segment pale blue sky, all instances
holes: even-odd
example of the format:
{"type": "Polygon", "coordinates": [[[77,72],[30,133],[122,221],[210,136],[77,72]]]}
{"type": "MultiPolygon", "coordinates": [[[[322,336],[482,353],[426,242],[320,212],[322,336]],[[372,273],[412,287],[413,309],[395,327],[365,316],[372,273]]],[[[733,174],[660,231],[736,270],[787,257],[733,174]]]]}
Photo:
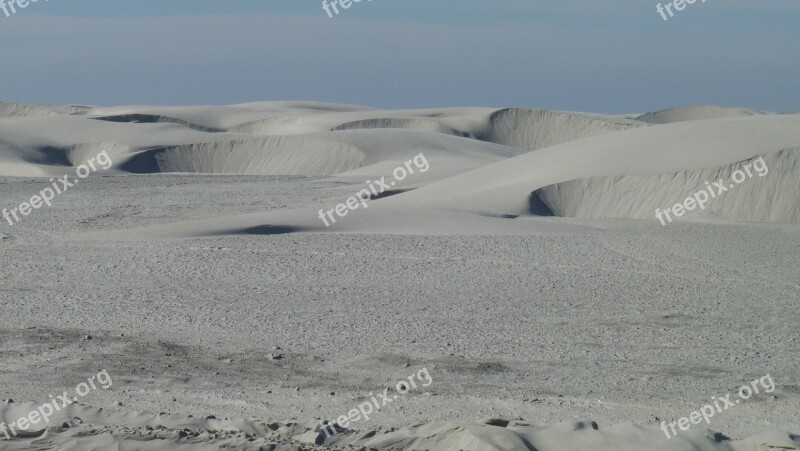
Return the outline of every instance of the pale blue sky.
{"type": "Polygon", "coordinates": [[[265,100],[316,100],[390,108],[452,106],[512,106],[616,113],[645,111],[692,104],[721,104],[776,111],[800,111],[800,3],[796,0],[709,0],[691,5],[665,23],[656,11],[657,0],[364,0],[331,20],[323,10],[319,0],[42,0],[7,18],[0,12],[1,60],[0,100],[32,103],[117,104],[225,104],[265,100]]]}

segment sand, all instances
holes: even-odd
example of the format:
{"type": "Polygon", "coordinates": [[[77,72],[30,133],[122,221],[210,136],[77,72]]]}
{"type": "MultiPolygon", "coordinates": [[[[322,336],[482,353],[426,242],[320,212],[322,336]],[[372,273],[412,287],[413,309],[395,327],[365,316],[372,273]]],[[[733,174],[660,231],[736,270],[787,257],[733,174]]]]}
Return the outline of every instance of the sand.
{"type": "Polygon", "coordinates": [[[0,400],[0,422],[10,423],[104,368],[115,380],[109,390],[94,390],[29,434],[0,442],[0,449],[128,450],[307,449],[452,450],[737,450],[800,449],[797,310],[800,237],[797,150],[800,146],[800,116],[705,106],[620,116],[516,109],[463,108],[395,111],[308,102],[265,102],[221,107],[0,105],[0,208],[13,208],[100,151],[107,151],[115,165],[91,176],[15,225],[0,223],[0,299],[0,400]],[[662,227],[651,211],[682,201],[688,194],[762,156],[771,170],[725,194],[707,208],[662,227]],[[428,158],[431,170],[410,176],[394,187],[403,193],[375,200],[325,228],[317,211],[331,208],[421,152],[428,158]],[[768,373],[776,380],[775,392],[762,393],[669,440],[659,428],[768,373]],[[425,367],[433,379],[329,439],[320,429],[320,421],[334,419],[425,367]],[[556,216],[541,216],[537,198],[556,216]]]}

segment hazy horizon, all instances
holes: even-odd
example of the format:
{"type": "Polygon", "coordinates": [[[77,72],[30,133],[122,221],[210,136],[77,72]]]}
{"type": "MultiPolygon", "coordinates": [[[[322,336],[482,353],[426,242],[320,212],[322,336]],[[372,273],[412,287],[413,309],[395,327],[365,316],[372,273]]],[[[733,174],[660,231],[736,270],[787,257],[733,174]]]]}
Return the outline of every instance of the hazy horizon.
{"type": "Polygon", "coordinates": [[[424,2],[419,0],[360,2],[330,19],[316,0],[299,4],[271,4],[250,0],[232,2],[176,0],[167,4],[146,0],[134,4],[85,0],[54,0],[32,4],[8,18],[0,14],[0,38],[6,43],[4,83],[0,83],[0,100],[27,103],[113,105],[123,104],[218,105],[267,100],[305,100],[363,105],[379,108],[413,108],[457,106],[522,107],[607,113],[637,113],[684,105],[711,104],[783,112],[800,111],[800,101],[789,93],[797,91],[800,62],[790,49],[800,44],[796,25],[800,19],[800,4],[786,0],[757,4],[739,1],[697,3],[665,23],[656,11],[656,2],[611,2],[568,1],[557,4],[509,0],[497,5],[485,0],[424,2]]]}

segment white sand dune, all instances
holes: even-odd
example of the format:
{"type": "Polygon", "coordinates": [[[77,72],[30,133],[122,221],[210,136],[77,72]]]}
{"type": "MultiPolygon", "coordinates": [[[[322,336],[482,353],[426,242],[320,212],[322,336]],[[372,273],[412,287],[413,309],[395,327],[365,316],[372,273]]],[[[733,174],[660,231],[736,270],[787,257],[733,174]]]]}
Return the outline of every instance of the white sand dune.
{"type": "Polygon", "coordinates": [[[225,173],[263,175],[293,175],[318,176],[335,174],[359,167],[364,155],[362,151],[355,147],[329,140],[303,136],[274,136],[276,137],[249,138],[209,143],[203,143],[156,148],[140,152],[126,161],[119,163],[119,168],[125,171],[137,173],[151,173],[172,172],[221,174],[225,173]]]}
{"type": "Polygon", "coordinates": [[[408,181],[416,183],[433,178],[444,178],[512,156],[522,154],[519,149],[449,136],[403,130],[355,130],[344,132],[273,136],[245,137],[236,140],[168,147],[143,151],[120,166],[121,170],[140,173],[173,172],[320,176],[333,175],[358,178],[390,174],[393,169],[421,152],[434,161],[432,170],[408,181]]]}
{"type": "MultiPolygon", "coordinates": [[[[385,205],[457,209],[496,214],[529,214],[532,192],[544,187],[576,179],[595,177],[673,174],[686,171],[682,178],[692,181],[688,186],[675,184],[663,187],[664,177],[642,177],[626,190],[634,200],[648,200],[642,210],[632,205],[609,210],[607,217],[644,217],[643,211],[672,198],[665,206],[680,202],[690,193],[703,186],[693,183],[710,179],[724,172],[723,168],[754,157],[800,147],[800,115],[764,115],[751,117],[696,121],[641,128],[569,142],[495,163],[384,201],[385,205]],[[647,193],[658,193],[657,197],[649,198],[647,193]]],[[[788,183],[783,177],[798,177],[792,154],[787,152],[770,159],[776,167],[774,181],[761,181],[775,187],[788,183]]],[[[791,201],[779,200],[779,204],[744,202],[737,209],[739,217],[768,218],[773,213],[761,212],[743,213],[743,209],[776,209],[790,206],[791,201]]],[[[572,204],[586,194],[580,189],[572,189],[570,193],[576,198],[559,200],[559,205],[572,204]]],[[[725,197],[750,196],[752,187],[729,192],[725,197]]],[[[601,205],[617,204],[627,201],[609,197],[601,205]]],[[[781,195],[796,199],[798,192],[790,190],[781,195]]],[[[797,217],[794,211],[780,216],[786,218],[797,217]]],[[[760,199],[773,199],[767,191],[760,199]]],[[[573,210],[556,206],[566,213],[573,210]]],[[[718,212],[725,214],[726,209],[722,207],[718,212]]],[[[605,181],[607,187],[614,181],[605,181]]],[[[589,195],[602,197],[602,193],[589,195]]],[[[597,206],[598,211],[606,207],[597,206]]]]}
{"type": "Polygon", "coordinates": [[[542,110],[506,109],[492,113],[489,125],[483,133],[478,133],[476,138],[496,143],[529,150],[536,150],[575,140],[643,126],[643,123],[604,116],[573,113],[566,113],[542,110]]]}
{"type": "Polygon", "coordinates": [[[706,105],[700,105],[691,107],[673,108],[644,114],[636,117],[636,120],[652,124],[662,124],[709,119],[717,119],[733,117],[740,117],[751,116],[764,113],[749,109],[706,105]]]}
{"type": "MultiPolygon", "coordinates": [[[[391,129],[354,130],[308,135],[332,141],[361,150],[364,158],[359,159],[354,151],[347,167],[334,165],[337,157],[320,165],[319,174],[345,170],[338,176],[354,182],[390,174],[393,168],[420,151],[430,156],[431,172],[407,180],[407,186],[415,190],[373,202],[368,209],[358,213],[359,220],[343,221],[326,230],[317,217],[317,210],[266,212],[244,212],[247,216],[218,218],[194,224],[165,224],[148,230],[111,233],[117,240],[129,236],[175,237],[185,233],[194,236],[212,235],[266,225],[299,231],[331,230],[339,232],[469,234],[501,233],[522,234],[546,232],[550,227],[545,223],[521,223],[505,219],[545,214],[582,218],[621,218],[654,220],[655,208],[667,209],[721,178],[729,181],[732,171],[762,154],[770,171],[763,177],[755,176],[709,203],[707,209],[689,214],[682,219],[702,220],[711,218],[773,222],[797,222],[799,217],[797,152],[790,150],[800,148],[800,115],[763,115],[682,122],[646,127],[610,122],[623,130],[612,132],[604,127],[609,123],[589,116],[506,111],[500,114],[526,118],[515,123],[533,124],[533,116],[551,127],[507,128],[519,136],[507,140],[527,143],[533,148],[561,132],[558,142],[569,137],[563,129],[574,129],[573,136],[597,132],[597,136],[569,141],[534,151],[443,134],[391,129]]],[[[176,153],[174,160],[151,170],[199,171],[203,163],[190,161],[191,152],[176,153]]],[[[292,144],[283,154],[286,159],[309,155],[294,168],[311,167],[311,158],[306,147],[292,144]]],[[[220,153],[207,148],[198,158],[204,162],[225,158],[238,150],[231,147],[220,153]]],[[[253,149],[247,158],[240,159],[235,169],[243,171],[264,152],[253,149]]],[[[269,167],[280,167],[274,161],[260,167],[266,174],[269,167]]],[[[321,155],[336,154],[317,145],[321,155]]],[[[291,135],[274,142],[291,142],[291,135]]],[[[223,160],[215,169],[223,169],[223,160]]]]}
{"type": "Polygon", "coordinates": [[[140,106],[107,108],[45,107],[5,104],[8,118],[0,121],[0,162],[0,175],[53,175],[63,172],[63,166],[72,166],[72,148],[91,149],[104,142],[113,154],[116,171],[138,173],[179,172],[197,173],[318,176],[325,175],[380,176],[422,151],[438,162],[426,179],[431,180],[453,175],[531,150],[566,141],[642,125],[631,121],[579,114],[521,110],[496,110],[481,108],[397,111],[382,111],[353,106],[296,102],[265,102],[224,107],[154,107],[140,106]],[[27,163],[32,166],[21,174],[19,168],[27,163]]]}
{"type": "Polygon", "coordinates": [[[33,105],[5,102],[0,102],[0,118],[25,117],[38,117],[55,116],[69,114],[82,114],[90,110],[90,107],[80,106],[67,106],[45,105],[33,105]]]}
{"type": "MultiPolygon", "coordinates": [[[[797,195],[800,191],[800,148],[767,154],[763,157],[769,170],[761,176],[754,173],[752,178],[748,177],[739,186],[732,183],[732,172],[739,170],[745,174],[744,165],[753,163],[753,159],[717,168],[676,172],[672,174],[609,176],[573,180],[548,186],[536,191],[535,195],[544,202],[555,215],[569,217],[654,219],[655,209],[667,209],[689,197],[699,190],[710,190],[706,182],[714,183],[724,179],[723,188],[729,189],[715,199],[708,195],[704,196],[709,200],[704,211],[698,208],[694,213],[688,213],[687,218],[712,216],[729,219],[770,222],[800,222],[800,206],[797,195]]],[[[713,193],[718,193],[719,188],[713,185],[713,193]]]]}
{"type": "Polygon", "coordinates": [[[468,136],[485,128],[491,116],[496,110],[488,108],[452,108],[421,110],[359,110],[354,107],[349,108],[343,107],[335,110],[330,106],[325,110],[312,109],[300,110],[293,108],[277,110],[273,108],[268,110],[262,119],[240,124],[229,130],[260,135],[310,133],[341,130],[380,128],[396,128],[450,134],[457,136],[468,136]]]}
{"type": "Polygon", "coordinates": [[[433,120],[422,118],[372,118],[348,122],[334,127],[333,131],[346,130],[373,129],[400,129],[426,131],[434,133],[439,133],[457,136],[469,137],[469,133],[452,128],[433,120]]]}

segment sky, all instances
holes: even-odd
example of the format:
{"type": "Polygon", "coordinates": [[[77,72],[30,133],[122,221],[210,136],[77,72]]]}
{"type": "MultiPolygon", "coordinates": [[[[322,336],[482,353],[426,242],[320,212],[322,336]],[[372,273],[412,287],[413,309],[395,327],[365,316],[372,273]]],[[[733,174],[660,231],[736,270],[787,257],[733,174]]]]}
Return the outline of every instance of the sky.
{"type": "Polygon", "coordinates": [[[657,10],[658,0],[364,0],[330,18],[317,0],[41,0],[7,17],[0,9],[0,101],[31,103],[97,105],[218,105],[270,100],[310,100],[389,108],[417,108],[470,106],[538,108],[605,113],[637,113],[698,104],[736,106],[776,112],[800,112],[800,0],[698,0],[665,22],[657,10]]]}

